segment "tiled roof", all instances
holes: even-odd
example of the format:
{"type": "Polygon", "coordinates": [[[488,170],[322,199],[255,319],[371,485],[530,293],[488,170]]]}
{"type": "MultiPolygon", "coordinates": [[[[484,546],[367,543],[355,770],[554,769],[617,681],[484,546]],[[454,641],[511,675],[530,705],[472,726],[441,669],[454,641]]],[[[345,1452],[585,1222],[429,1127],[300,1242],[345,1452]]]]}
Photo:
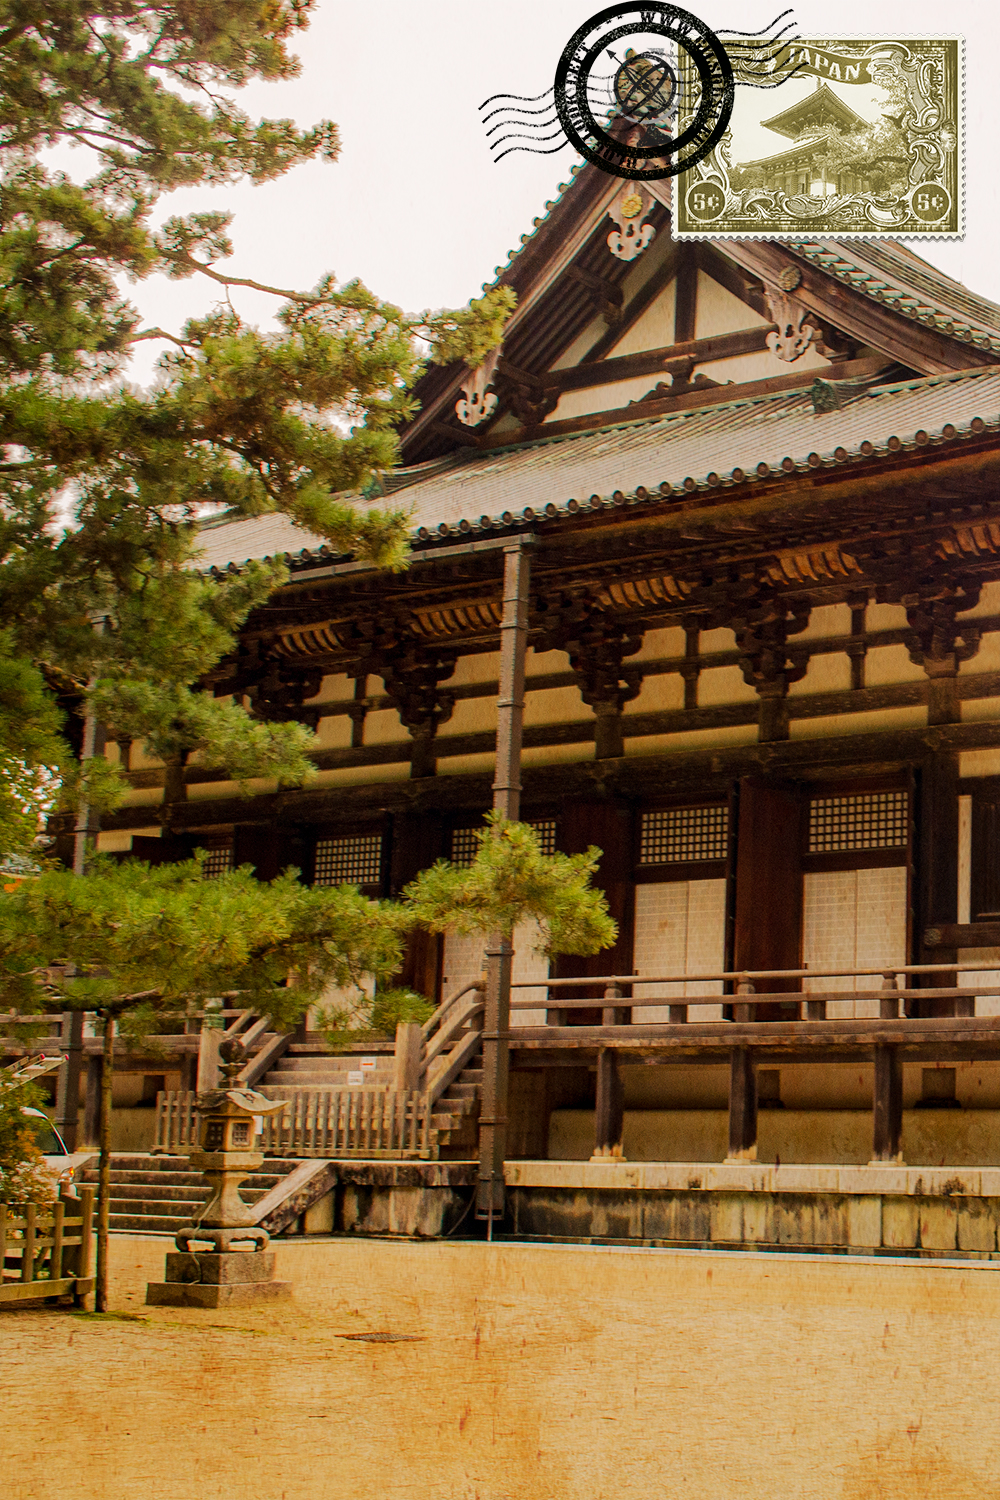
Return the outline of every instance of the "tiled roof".
{"type": "MultiPolygon", "coordinates": [[[[373,504],[409,511],[414,541],[479,535],[525,523],[536,525],[567,514],[706,491],[746,489],[768,478],[939,443],[947,445],[973,433],[1000,429],[1000,368],[991,366],[978,370],[914,379],[878,386],[844,382],[837,386],[841,407],[817,413],[809,388],[628,421],[585,433],[547,439],[489,452],[459,452],[446,467],[440,460],[393,474],[393,494],[373,504]]],[[[334,555],[323,540],[294,526],[286,516],[276,515],[234,521],[216,520],[205,526],[200,566],[221,569],[253,557],[285,555],[305,563],[334,555]]]]}
{"type": "Polygon", "coordinates": [[[1000,307],[973,293],[898,242],[889,240],[867,240],[858,244],[835,240],[789,240],[785,242],[788,248],[818,268],[905,317],[956,339],[993,353],[1000,353],[1000,307]]]}

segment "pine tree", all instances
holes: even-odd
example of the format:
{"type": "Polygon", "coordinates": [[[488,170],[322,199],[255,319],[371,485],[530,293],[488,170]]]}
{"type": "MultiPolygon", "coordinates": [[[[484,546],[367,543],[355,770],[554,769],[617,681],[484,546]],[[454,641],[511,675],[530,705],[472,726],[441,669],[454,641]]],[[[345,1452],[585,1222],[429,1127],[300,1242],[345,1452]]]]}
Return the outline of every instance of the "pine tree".
{"type": "Polygon", "coordinates": [[[487,814],[484,828],[477,831],[477,850],[469,866],[457,865],[444,860],[421,872],[403,893],[417,923],[432,932],[497,933],[509,941],[520,924],[533,919],[539,926],[542,953],[591,954],[615,943],[618,928],[609,914],[604,894],[589,884],[602,854],[596,846],[579,855],[543,854],[536,831],[529,824],[508,820],[496,811],[487,814]]]}
{"type": "Polygon", "coordinates": [[[397,456],[396,424],[413,408],[408,391],[422,368],[420,335],[441,362],[466,357],[474,364],[497,342],[512,305],[509,292],[492,292],[456,312],[410,317],[357,282],[326,276],[313,289],[267,287],[219,268],[232,249],[226,213],[210,211],[151,223],[160,195],[181,186],[269,181],[312,157],[336,161],[339,135],[329,120],[300,131],[290,120],[250,120],[230,95],[253,79],[290,79],[299,68],[289,45],[309,21],[310,0],[11,0],[0,23],[0,621],[0,846],[22,845],[33,837],[46,766],[63,775],[74,799],[73,758],[56,703],[90,699],[115,732],[153,736],[231,771],[303,779],[312,738],[300,725],[251,724],[242,711],[191,689],[228,649],[241,622],[285,577],[282,567],[257,564],[222,582],[200,578],[191,566],[199,515],[212,506],[241,517],[279,509],[342,552],[394,569],[405,564],[406,524],[402,514],[360,502],[359,491],[397,456]],[[278,298],[277,334],[242,323],[227,304],[174,330],[144,328],[118,282],[157,275],[259,287],[278,298]],[[143,339],[164,343],[160,382],[145,393],[122,383],[129,352],[143,339]],[[50,165],[46,150],[69,142],[86,148],[94,174],[79,183],[50,165]]]}
{"type": "MultiPolygon", "coordinates": [[[[51,871],[0,893],[0,1000],[22,1016],[53,1009],[83,1009],[99,1018],[104,1033],[99,1166],[97,1309],[107,1310],[112,1087],[116,1036],[142,1040],[191,1007],[200,1008],[208,998],[238,992],[240,1005],[268,1015],[275,1030],[288,1030],[328,987],[357,984],[365,974],[384,979],[398,970],[411,914],[397,904],[370,900],[353,887],[304,887],[292,871],[267,884],[257,881],[248,867],[205,880],[200,860],[156,867],[130,861],[119,865],[99,859],[85,879],[66,871],[51,871]]],[[[12,1137],[8,1144],[13,1156],[24,1142],[12,1137]]]]}

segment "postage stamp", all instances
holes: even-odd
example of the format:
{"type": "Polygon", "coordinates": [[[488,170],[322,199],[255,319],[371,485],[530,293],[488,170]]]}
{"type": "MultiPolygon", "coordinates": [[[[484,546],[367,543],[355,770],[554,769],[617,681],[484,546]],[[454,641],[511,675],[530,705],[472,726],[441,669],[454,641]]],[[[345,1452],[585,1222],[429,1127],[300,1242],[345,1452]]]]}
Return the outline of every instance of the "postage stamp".
{"type": "MultiPolygon", "coordinates": [[[[745,49],[734,59],[735,103],[726,132],[710,151],[674,180],[674,236],[680,239],[743,237],[800,238],[816,235],[909,238],[960,238],[963,232],[964,184],[963,40],[954,37],[927,39],[794,39],[757,61],[756,80],[763,66],[769,81],[740,88],[745,49]]],[[[684,131],[687,91],[679,87],[678,129],[684,131]]]]}

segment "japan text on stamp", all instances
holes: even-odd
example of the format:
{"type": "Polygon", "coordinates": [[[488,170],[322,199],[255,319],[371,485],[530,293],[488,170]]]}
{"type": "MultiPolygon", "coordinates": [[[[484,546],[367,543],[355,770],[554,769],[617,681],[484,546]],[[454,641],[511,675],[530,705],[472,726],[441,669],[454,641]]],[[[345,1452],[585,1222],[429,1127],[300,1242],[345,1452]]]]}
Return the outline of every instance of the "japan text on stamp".
{"type": "MultiPolygon", "coordinates": [[[[957,37],[930,39],[795,39],[767,60],[769,85],[737,89],[735,106],[725,135],[702,160],[675,179],[675,236],[679,238],[853,236],[890,236],[894,238],[960,237],[964,229],[963,42],[957,37]]],[[[679,129],[684,129],[684,89],[680,91],[679,129]]]]}

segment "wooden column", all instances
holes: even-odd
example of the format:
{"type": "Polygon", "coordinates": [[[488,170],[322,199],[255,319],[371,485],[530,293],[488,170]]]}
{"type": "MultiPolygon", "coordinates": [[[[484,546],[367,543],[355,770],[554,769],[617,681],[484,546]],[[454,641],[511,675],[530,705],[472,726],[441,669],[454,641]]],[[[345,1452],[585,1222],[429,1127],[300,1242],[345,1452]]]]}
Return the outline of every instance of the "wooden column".
{"type": "Polygon", "coordinates": [[[55,1122],[70,1154],[77,1149],[80,1083],[82,1062],[82,1035],[84,1015],[83,1011],[68,1011],[62,1017],[60,1047],[66,1054],[66,1060],[58,1073],[55,1122]]]}
{"type": "Polygon", "coordinates": [[[103,1076],[103,1055],[93,1054],[87,1058],[87,1066],[83,1137],[80,1146],[96,1147],[99,1141],[101,1092],[103,1076]]]}
{"type": "Polygon", "coordinates": [[[623,1159],[622,1146],[624,1111],[624,1093],[616,1050],[612,1048],[599,1048],[597,1062],[595,1128],[595,1149],[591,1160],[623,1159]]]}
{"type": "MultiPolygon", "coordinates": [[[[631,807],[609,800],[566,802],[561,819],[561,844],[567,854],[583,853],[590,846],[600,847],[602,854],[593,883],[604,892],[610,913],[618,926],[618,938],[612,947],[590,956],[560,955],[556,960],[554,977],[571,978],[605,974],[626,975],[632,973],[634,924],[633,816],[631,807]]],[[[593,1010],[575,1009],[565,1011],[563,1024],[591,1025],[602,1023],[600,1001],[595,997],[593,1010]]],[[[574,998],[585,993],[571,990],[563,993],[566,998],[574,998]]]]}
{"type": "MultiPolygon", "coordinates": [[[[597,1063],[595,1126],[595,1148],[592,1160],[623,1159],[624,1090],[620,1075],[618,1055],[614,1048],[599,1048],[597,1063]]],[[[606,988],[601,1016],[602,1026],[626,1025],[631,1019],[631,1009],[617,1004],[623,997],[621,987],[614,985],[606,988]]]]}
{"type": "MultiPolygon", "coordinates": [[[[957,923],[958,827],[959,820],[958,755],[947,751],[938,751],[928,758],[920,772],[919,789],[916,872],[916,891],[919,934],[930,927],[957,923]]],[[[956,1003],[966,1010],[973,1003],[940,999],[910,1002],[910,1013],[923,1016],[950,1016],[956,1014],[956,1003]]],[[[957,950],[938,947],[932,950],[920,947],[919,962],[947,962],[957,959],[957,950]]],[[[917,976],[917,987],[941,987],[955,982],[956,976],[945,973],[917,976]]]]}
{"type": "MultiPolygon", "coordinates": [[[[440,815],[410,810],[393,815],[391,835],[390,893],[396,897],[418,873],[448,854],[444,825],[440,815]]],[[[442,934],[431,934],[422,929],[413,929],[407,935],[403,963],[395,982],[416,991],[435,1003],[444,998],[440,992],[444,940],[442,934]]]]}
{"type": "Polygon", "coordinates": [[[757,1115],[758,1111],[756,1065],[751,1049],[739,1046],[731,1049],[730,1056],[729,1117],[729,1136],[727,1162],[755,1161],[757,1156],[757,1115]]]}
{"type": "MultiPolygon", "coordinates": [[[[483,1093],[479,1135],[479,1166],[476,1205],[476,1217],[488,1219],[491,1234],[493,1219],[503,1215],[509,1061],[510,984],[513,951],[510,940],[497,934],[487,948],[487,983],[483,1039],[483,1093]]],[[[529,537],[519,537],[504,547],[503,609],[501,627],[501,655],[493,807],[508,819],[520,817],[521,768],[530,575],[529,537]]]]}
{"type": "Polygon", "coordinates": [[[876,1044],[874,1051],[873,1163],[902,1161],[901,1137],[902,1133],[902,1068],[896,1047],[888,1044],[876,1044]]]}

